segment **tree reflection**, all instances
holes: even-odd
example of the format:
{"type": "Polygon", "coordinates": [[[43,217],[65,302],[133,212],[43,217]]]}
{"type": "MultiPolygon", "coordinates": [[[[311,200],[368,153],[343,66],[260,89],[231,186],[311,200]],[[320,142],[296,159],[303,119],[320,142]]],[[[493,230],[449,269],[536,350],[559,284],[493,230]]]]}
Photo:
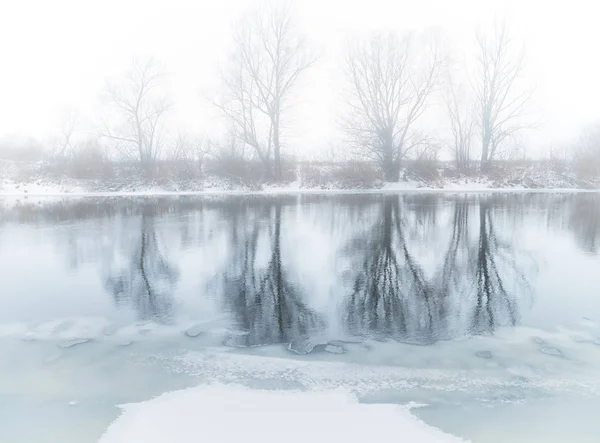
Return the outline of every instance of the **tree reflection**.
{"type": "Polygon", "coordinates": [[[474,269],[476,293],[476,303],[472,317],[472,328],[474,333],[491,332],[497,327],[504,324],[515,325],[518,318],[518,297],[525,297],[531,290],[527,277],[518,265],[515,255],[516,251],[514,246],[500,240],[494,228],[491,206],[488,201],[482,200],[479,206],[479,232],[477,253],[472,255],[472,261],[471,265],[474,269]]]}
{"type": "Polygon", "coordinates": [[[568,224],[573,233],[580,248],[585,251],[597,255],[600,251],[600,195],[596,194],[591,195],[579,195],[575,197],[570,211],[568,224]]]}
{"type": "MultiPolygon", "coordinates": [[[[268,259],[266,267],[260,265],[257,255],[261,238],[263,216],[255,219],[245,237],[241,239],[239,226],[233,227],[231,237],[235,255],[224,277],[224,292],[226,300],[236,319],[239,327],[247,334],[239,338],[238,345],[253,346],[280,343],[288,343],[303,337],[323,326],[323,322],[319,316],[304,303],[298,286],[292,284],[282,263],[281,232],[281,222],[282,202],[278,200],[273,204],[263,208],[268,222],[268,259]]],[[[243,223],[248,223],[249,217],[236,219],[243,223]]]]}
{"type": "Polygon", "coordinates": [[[348,326],[352,332],[360,334],[367,333],[390,336],[403,341],[412,341],[422,343],[430,342],[434,338],[436,322],[435,313],[436,295],[427,281],[422,269],[412,256],[403,232],[403,226],[400,210],[400,203],[397,196],[387,196],[383,198],[380,220],[367,235],[368,239],[361,268],[354,281],[353,289],[346,306],[348,326]]]}
{"type": "Polygon", "coordinates": [[[173,309],[172,289],[178,278],[178,270],[168,259],[156,229],[153,215],[144,212],[140,221],[140,234],[129,243],[126,261],[120,269],[109,269],[105,281],[105,287],[113,296],[116,303],[120,305],[131,305],[136,311],[140,320],[151,320],[166,323],[170,321],[173,309]]]}
{"type": "MultiPolygon", "coordinates": [[[[469,211],[475,201],[466,197],[453,199],[448,242],[440,255],[441,263],[431,277],[427,277],[422,264],[423,249],[440,247],[434,238],[421,237],[411,243],[405,234],[406,216],[401,211],[402,205],[398,197],[389,196],[382,199],[379,221],[363,237],[365,241],[352,240],[353,253],[362,255],[362,264],[354,279],[353,286],[346,305],[346,318],[349,330],[355,334],[368,334],[393,338],[400,341],[423,344],[465,333],[487,333],[502,325],[516,325],[519,315],[519,303],[531,296],[531,286],[520,259],[521,255],[517,247],[501,240],[494,226],[493,206],[483,197],[473,211],[469,211]]],[[[430,215],[429,220],[443,218],[430,215]]],[[[433,232],[431,225],[426,232],[433,232]]]]}

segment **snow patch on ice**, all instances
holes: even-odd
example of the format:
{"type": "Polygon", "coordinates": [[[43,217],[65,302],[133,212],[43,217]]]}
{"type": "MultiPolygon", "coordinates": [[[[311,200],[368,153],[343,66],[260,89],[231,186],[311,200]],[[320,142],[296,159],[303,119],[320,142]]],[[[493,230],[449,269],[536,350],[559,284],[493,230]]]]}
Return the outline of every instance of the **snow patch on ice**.
{"type": "Polygon", "coordinates": [[[227,331],[220,329],[215,321],[210,321],[165,325],[152,322],[115,323],[106,318],[100,317],[74,317],[51,320],[33,324],[24,322],[0,323],[0,337],[20,338],[27,341],[40,340],[55,340],[102,339],[108,341],[118,341],[138,339],[145,337],[172,337],[182,334],[192,337],[197,337],[204,333],[223,334],[227,331]]]}
{"type": "Polygon", "coordinates": [[[87,339],[91,339],[101,335],[108,325],[108,321],[104,318],[90,317],[79,317],[77,318],[67,318],[48,321],[32,325],[24,322],[16,323],[8,323],[0,324],[0,337],[19,337],[26,340],[37,340],[60,339],[64,340],[87,339]]]}
{"type": "Polygon", "coordinates": [[[352,394],[343,390],[312,392],[254,390],[238,386],[224,385],[203,385],[196,387],[164,394],[150,401],[122,406],[124,413],[109,427],[98,443],[194,443],[201,441],[224,443],[243,441],[260,441],[264,443],[294,443],[343,441],[347,443],[371,441],[381,443],[405,441],[425,443],[457,443],[466,441],[427,425],[410,413],[410,407],[385,404],[360,404],[352,394]]]}
{"type": "Polygon", "coordinates": [[[383,389],[402,391],[418,388],[441,392],[468,392],[503,389],[537,389],[552,392],[581,392],[591,394],[600,393],[600,379],[595,372],[588,374],[554,374],[532,371],[526,374],[515,374],[508,368],[500,372],[484,368],[476,369],[435,369],[374,365],[340,362],[292,359],[239,354],[225,351],[219,348],[207,348],[203,351],[191,351],[181,356],[166,356],[156,355],[155,360],[173,372],[222,383],[239,383],[243,380],[275,380],[292,385],[300,385],[307,389],[327,389],[344,388],[361,395],[377,392],[383,389]]]}

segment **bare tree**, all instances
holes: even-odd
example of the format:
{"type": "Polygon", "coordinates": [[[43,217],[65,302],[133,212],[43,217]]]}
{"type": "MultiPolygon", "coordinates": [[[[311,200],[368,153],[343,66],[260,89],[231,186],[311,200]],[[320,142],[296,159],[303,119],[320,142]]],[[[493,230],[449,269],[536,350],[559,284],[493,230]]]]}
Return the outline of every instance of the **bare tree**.
{"type": "Polygon", "coordinates": [[[74,145],[73,136],[76,131],[79,122],[76,113],[72,110],[66,110],[62,116],[60,126],[60,133],[50,143],[51,152],[50,154],[53,160],[63,159],[73,153],[74,145]]]}
{"type": "Polygon", "coordinates": [[[349,107],[348,113],[343,122],[343,130],[360,154],[377,162],[382,168],[386,181],[398,181],[401,162],[413,149],[424,143],[426,139],[415,127],[415,123],[427,109],[428,99],[438,82],[443,60],[441,56],[437,39],[431,37],[424,47],[416,47],[415,39],[410,35],[401,36],[391,34],[386,36],[376,35],[366,40],[356,42],[349,47],[346,62],[347,75],[350,85],[347,102],[349,107]]]}
{"type": "Polygon", "coordinates": [[[310,52],[303,36],[295,32],[290,9],[286,7],[271,6],[250,12],[240,24],[235,35],[235,49],[228,68],[222,75],[226,93],[222,99],[215,104],[234,126],[236,135],[242,142],[252,147],[265,169],[266,175],[277,180],[281,179],[281,165],[282,133],[285,112],[291,107],[292,92],[300,76],[315,63],[318,57],[310,52]]]}
{"type": "Polygon", "coordinates": [[[206,155],[209,153],[210,149],[208,139],[200,135],[195,135],[179,132],[173,143],[169,154],[171,159],[179,162],[191,164],[195,163],[201,165],[206,155]]]}
{"type": "Polygon", "coordinates": [[[469,170],[471,158],[471,149],[473,134],[475,127],[475,116],[473,107],[467,96],[467,91],[464,85],[459,83],[449,74],[448,79],[442,93],[452,136],[452,152],[457,170],[464,172],[469,170]]]}
{"type": "Polygon", "coordinates": [[[480,126],[482,146],[481,157],[481,170],[487,170],[498,151],[498,147],[507,139],[514,136],[527,126],[525,108],[532,94],[530,89],[519,91],[517,82],[522,77],[524,66],[524,53],[522,45],[517,44],[509,33],[506,24],[496,25],[491,36],[485,34],[480,31],[477,35],[477,68],[474,86],[478,110],[478,122],[480,126]]]}
{"type": "Polygon", "coordinates": [[[108,83],[106,90],[106,96],[116,113],[117,121],[113,126],[105,123],[101,136],[113,141],[116,149],[125,157],[138,159],[144,167],[150,167],[158,156],[162,147],[162,136],[161,127],[162,119],[169,106],[165,95],[161,90],[161,83],[163,75],[157,63],[153,60],[142,62],[136,60],[131,70],[117,83],[108,83]]]}

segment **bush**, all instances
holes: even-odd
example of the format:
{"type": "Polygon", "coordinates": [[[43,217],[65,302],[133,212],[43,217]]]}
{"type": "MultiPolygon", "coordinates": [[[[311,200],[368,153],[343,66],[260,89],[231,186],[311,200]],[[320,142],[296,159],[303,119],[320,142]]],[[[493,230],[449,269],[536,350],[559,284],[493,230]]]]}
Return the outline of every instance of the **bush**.
{"type": "Polygon", "coordinates": [[[439,177],[439,165],[437,159],[420,159],[418,160],[410,160],[405,163],[405,178],[412,178],[418,180],[428,181],[437,180],[439,177]]]}
{"type": "Polygon", "coordinates": [[[573,166],[574,170],[578,176],[586,178],[600,178],[600,124],[596,124],[583,131],[573,150],[573,166]]]}
{"type": "Polygon", "coordinates": [[[225,179],[235,184],[240,185],[254,187],[258,186],[264,180],[264,168],[261,162],[254,160],[248,160],[235,156],[222,155],[206,161],[206,173],[212,175],[225,179]]]}
{"type": "Polygon", "coordinates": [[[70,174],[73,178],[80,179],[103,178],[110,178],[113,174],[112,167],[110,163],[106,158],[102,149],[97,143],[85,143],[74,150],[69,161],[70,174]]]}
{"type": "Polygon", "coordinates": [[[166,178],[190,180],[201,180],[203,176],[202,167],[202,162],[198,161],[183,159],[178,160],[167,160],[157,161],[152,172],[152,176],[156,178],[166,178]]]}
{"type": "Polygon", "coordinates": [[[319,163],[303,163],[301,166],[301,177],[303,186],[324,188],[329,187],[337,187],[349,189],[356,188],[367,188],[378,187],[382,184],[381,175],[376,165],[370,162],[360,161],[346,161],[338,163],[331,162],[319,163]]]}

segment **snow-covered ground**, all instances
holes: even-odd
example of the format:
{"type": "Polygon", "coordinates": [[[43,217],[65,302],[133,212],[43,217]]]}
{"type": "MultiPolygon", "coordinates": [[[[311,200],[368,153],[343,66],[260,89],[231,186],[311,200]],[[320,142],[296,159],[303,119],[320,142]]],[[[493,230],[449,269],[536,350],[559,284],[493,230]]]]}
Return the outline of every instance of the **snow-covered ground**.
{"type": "Polygon", "coordinates": [[[416,181],[407,181],[395,183],[385,183],[381,188],[362,188],[358,189],[336,188],[309,188],[300,186],[296,182],[286,185],[264,185],[261,189],[255,190],[242,188],[234,189],[226,187],[212,187],[199,190],[166,190],[160,187],[146,187],[133,190],[105,191],[91,191],[81,186],[70,186],[49,184],[45,185],[34,184],[6,185],[0,189],[0,196],[10,197],[65,196],[94,196],[98,197],[119,196],[166,196],[189,195],[248,195],[263,194],[267,195],[288,194],[318,194],[345,193],[349,194],[362,193],[405,192],[558,192],[600,192],[600,188],[570,188],[566,187],[533,189],[522,186],[500,187],[490,186],[488,182],[480,181],[453,182],[443,187],[428,186],[416,181]]]}
{"type": "Polygon", "coordinates": [[[529,191],[550,190],[554,192],[586,190],[600,190],[600,180],[579,179],[572,171],[558,172],[542,166],[534,166],[522,167],[501,177],[455,175],[450,177],[445,176],[441,168],[437,178],[429,180],[417,177],[409,173],[403,173],[399,182],[390,183],[368,180],[362,183],[342,182],[327,178],[327,172],[322,172],[325,177],[318,185],[302,175],[302,169],[298,168],[296,181],[281,185],[259,184],[252,186],[239,185],[221,177],[207,176],[200,180],[180,179],[175,177],[152,180],[142,178],[139,174],[122,172],[120,179],[76,179],[70,176],[49,174],[41,164],[29,165],[21,165],[5,160],[0,160],[0,196],[87,195],[101,196],[118,195],[140,196],[149,195],[182,195],[245,194],[264,193],[268,194],[297,193],[356,192],[444,191],[529,191]],[[21,172],[24,168],[28,169],[27,173],[21,172]]]}
{"type": "Polygon", "coordinates": [[[379,442],[459,443],[465,441],[444,433],[424,423],[411,414],[409,408],[394,405],[378,404],[360,404],[354,395],[344,390],[303,392],[254,390],[234,385],[203,385],[166,394],[152,400],[138,404],[125,405],[123,415],[109,427],[99,443],[194,443],[200,440],[215,443],[232,443],[242,441],[259,441],[263,443],[279,443],[283,441],[290,443],[327,443],[336,441],[350,443],[379,442]]]}

